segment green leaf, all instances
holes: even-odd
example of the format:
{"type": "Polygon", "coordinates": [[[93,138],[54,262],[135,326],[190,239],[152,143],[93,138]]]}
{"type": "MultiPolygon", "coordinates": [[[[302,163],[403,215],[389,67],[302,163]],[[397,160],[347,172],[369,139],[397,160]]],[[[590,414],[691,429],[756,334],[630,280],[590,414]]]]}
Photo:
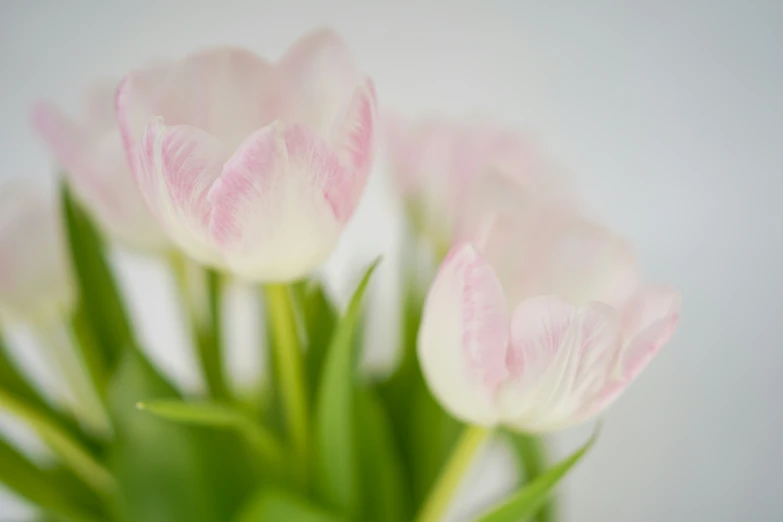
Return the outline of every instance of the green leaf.
{"type": "Polygon", "coordinates": [[[2,336],[0,336],[0,387],[9,393],[42,410],[50,410],[48,403],[44,400],[34,387],[30,385],[18,370],[15,362],[11,360],[9,349],[4,342],[2,336]]]}
{"type": "Polygon", "coordinates": [[[138,410],[136,406],[137,402],[162,397],[178,397],[177,392],[155,372],[145,360],[133,351],[127,351],[117,369],[108,394],[110,409],[116,429],[116,439],[111,448],[110,461],[119,483],[125,519],[149,522],[163,522],[175,520],[186,520],[190,522],[212,522],[218,520],[214,487],[203,460],[203,448],[190,428],[168,422],[138,410]]]}
{"type": "Polygon", "coordinates": [[[277,489],[268,489],[264,488],[257,493],[245,506],[233,522],[274,522],[285,521],[308,522],[344,522],[346,518],[335,515],[303,498],[290,492],[277,489]]]}
{"type": "Polygon", "coordinates": [[[401,522],[412,519],[410,500],[410,494],[402,466],[402,461],[386,411],[372,389],[364,388],[357,390],[356,401],[356,421],[359,455],[361,482],[363,486],[362,494],[363,520],[371,520],[379,522],[401,522]]]}
{"type": "Polygon", "coordinates": [[[171,266],[178,286],[180,301],[184,309],[191,332],[192,340],[204,379],[211,397],[220,400],[225,400],[231,397],[225,378],[222,344],[222,319],[221,314],[224,285],[224,277],[215,270],[208,269],[178,252],[174,252],[170,257],[171,266]]]}
{"type": "Polygon", "coordinates": [[[480,517],[477,522],[518,522],[526,520],[534,515],[543,506],[552,490],[557,484],[586,453],[597,438],[598,429],[590,439],[590,440],[570,456],[549,469],[492,510],[480,517]]]}
{"type": "Polygon", "coordinates": [[[48,512],[60,515],[70,520],[87,521],[96,521],[105,519],[105,515],[99,511],[96,497],[82,503],[84,492],[76,492],[73,474],[66,478],[53,470],[41,468],[31,462],[0,438],[0,481],[13,491],[48,512]]]}
{"type": "Polygon", "coordinates": [[[60,427],[52,420],[4,391],[0,390],[0,406],[28,424],[38,434],[54,453],[60,457],[64,464],[70,467],[74,473],[101,495],[111,496],[115,490],[116,484],[114,478],[108,470],[94,458],[86,448],[76,439],[60,427]]]}
{"type": "Polygon", "coordinates": [[[78,427],[73,419],[67,416],[62,412],[53,408],[29,382],[27,378],[20,372],[15,362],[11,360],[10,353],[1,336],[0,337],[0,390],[4,390],[10,395],[50,418],[70,434],[87,444],[91,444],[78,427]]]}
{"type": "MultiPolygon", "coordinates": [[[[547,459],[545,444],[541,437],[533,435],[509,432],[508,431],[507,436],[517,460],[517,465],[523,477],[523,484],[532,481],[546,471],[547,459]]],[[[549,498],[534,517],[537,522],[552,522],[556,520],[556,507],[554,498],[549,498]]]]}
{"type": "Polygon", "coordinates": [[[311,385],[311,389],[314,394],[318,387],[327,351],[336,321],[336,312],[328,297],[322,284],[317,281],[310,281],[301,292],[301,306],[307,333],[306,368],[308,380],[311,385]]]}
{"type": "Polygon", "coordinates": [[[157,400],[138,404],[139,409],[149,412],[161,418],[180,423],[219,428],[236,429],[259,455],[265,468],[273,474],[278,475],[283,473],[284,459],[285,455],[282,446],[275,436],[243,412],[226,405],[206,402],[190,403],[177,400],[157,400]]]}
{"type": "Polygon", "coordinates": [[[373,272],[379,262],[380,258],[369,267],[354,293],[345,314],[338,323],[329,347],[317,396],[315,436],[316,450],[316,483],[317,491],[324,502],[346,513],[354,513],[358,506],[359,496],[357,451],[355,442],[354,409],[353,401],[356,382],[355,372],[356,360],[354,336],[360,315],[363,297],[373,272]]]}
{"type": "Polygon", "coordinates": [[[63,181],[61,190],[62,208],[69,246],[71,260],[80,297],[80,306],[75,320],[82,323],[76,328],[89,328],[95,342],[80,343],[88,369],[95,382],[100,385],[113,370],[123,349],[136,346],[131,327],[114,279],[106,260],[100,235],[91,220],[72,196],[67,184],[63,181]]]}

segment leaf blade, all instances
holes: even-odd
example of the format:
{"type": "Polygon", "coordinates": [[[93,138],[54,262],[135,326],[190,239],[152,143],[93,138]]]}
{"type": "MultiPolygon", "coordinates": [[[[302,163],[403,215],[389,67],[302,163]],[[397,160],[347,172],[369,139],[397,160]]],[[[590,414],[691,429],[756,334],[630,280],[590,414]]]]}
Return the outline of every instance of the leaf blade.
{"type": "Polygon", "coordinates": [[[80,504],[69,491],[72,482],[65,483],[53,473],[35,465],[0,438],[0,481],[16,493],[44,510],[67,518],[71,520],[98,522],[102,517],[100,513],[80,504]]]}
{"type": "Polygon", "coordinates": [[[0,390],[0,405],[14,415],[26,422],[62,460],[64,464],[68,465],[73,471],[78,476],[94,489],[99,495],[110,496],[114,493],[116,485],[114,478],[108,470],[92,456],[88,450],[81,445],[81,443],[60,427],[52,420],[4,391],[0,390]]]}
{"type": "Polygon", "coordinates": [[[362,497],[362,519],[380,522],[402,522],[412,518],[410,491],[406,482],[401,458],[386,411],[373,390],[369,388],[357,389],[356,404],[356,418],[360,420],[357,424],[361,480],[364,486],[362,497]]]}
{"type": "Polygon", "coordinates": [[[320,497],[327,504],[349,514],[357,510],[359,498],[358,464],[355,444],[354,411],[353,404],[355,381],[355,351],[354,334],[359,321],[363,298],[372,274],[379,263],[380,257],[368,268],[356,289],[344,315],[337,324],[326,358],[317,396],[316,423],[316,486],[320,497]]]}
{"type": "Polygon", "coordinates": [[[284,462],[284,452],[282,446],[273,433],[265,429],[244,413],[229,406],[216,403],[205,402],[193,403],[172,399],[170,400],[155,400],[136,404],[138,408],[164,419],[175,422],[200,426],[227,429],[233,429],[240,433],[250,445],[255,449],[265,465],[275,474],[282,474],[284,462]]]}
{"type": "Polygon", "coordinates": [[[113,370],[123,349],[135,346],[132,328],[113,275],[105,258],[103,242],[97,229],[87,214],[73,197],[67,183],[63,182],[61,186],[61,203],[71,262],[80,297],[80,303],[76,316],[89,327],[96,343],[80,343],[87,366],[96,383],[102,383],[113,370]]]}
{"type": "Polygon", "coordinates": [[[598,435],[598,429],[590,439],[576,451],[543,473],[537,478],[519,490],[499,505],[478,518],[476,522],[518,522],[536,514],[547,500],[550,492],[557,484],[586,453],[593,445],[598,435]]]}

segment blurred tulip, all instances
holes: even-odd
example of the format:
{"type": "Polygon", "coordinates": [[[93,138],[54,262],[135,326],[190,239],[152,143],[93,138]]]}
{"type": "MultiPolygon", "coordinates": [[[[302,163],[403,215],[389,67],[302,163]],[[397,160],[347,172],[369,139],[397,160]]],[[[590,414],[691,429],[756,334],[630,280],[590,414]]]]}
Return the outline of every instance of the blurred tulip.
{"type": "Polygon", "coordinates": [[[159,251],[167,247],[168,242],[161,228],[151,214],[133,180],[124,150],[114,110],[114,97],[117,83],[107,82],[96,86],[87,93],[85,108],[79,120],[69,118],[55,107],[45,102],[38,103],[33,112],[33,121],[36,129],[63,168],[76,195],[111,237],[118,239],[129,247],[145,251],[159,251]]]}
{"type": "MultiPolygon", "coordinates": [[[[466,234],[466,228],[471,228],[469,203],[476,203],[475,191],[480,188],[485,177],[500,175],[507,177],[524,186],[536,199],[566,196],[565,186],[545,164],[527,140],[497,125],[432,119],[413,124],[393,117],[385,120],[385,140],[394,179],[415,227],[439,248],[445,249],[466,234]]],[[[518,200],[513,204],[518,205],[525,203],[518,200]]]]}
{"type": "Polygon", "coordinates": [[[635,256],[630,246],[597,224],[545,205],[521,212],[505,211],[485,215],[485,222],[471,242],[455,246],[441,266],[426,301],[419,339],[419,359],[432,392],[453,415],[471,423],[490,426],[500,424],[522,432],[544,432],[563,428],[594,416],[623,390],[672,336],[679,318],[679,294],[669,287],[641,285],[635,256]]]}
{"type": "Polygon", "coordinates": [[[361,197],[372,163],[375,129],[376,98],[371,80],[361,78],[343,42],[333,33],[325,29],[303,37],[275,64],[244,50],[225,48],[202,51],[176,63],[161,64],[128,75],[118,89],[116,103],[120,125],[136,181],[148,204],[175,244],[200,262],[263,282],[288,282],[308,274],[328,256],[361,197]]]}
{"type": "Polygon", "coordinates": [[[60,217],[55,199],[39,188],[25,183],[15,183],[0,189],[0,318],[4,321],[25,321],[39,323],[50,323],[60,320],[70,311],[74,301],[74,293],[66,253],[60,217]]]}

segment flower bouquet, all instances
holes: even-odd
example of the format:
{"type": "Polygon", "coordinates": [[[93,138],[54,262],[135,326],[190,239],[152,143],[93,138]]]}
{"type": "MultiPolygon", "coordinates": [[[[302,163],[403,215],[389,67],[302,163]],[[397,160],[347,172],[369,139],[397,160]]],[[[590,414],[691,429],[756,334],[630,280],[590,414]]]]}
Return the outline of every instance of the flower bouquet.
{"type": "Polygon", "coordinates": [[[0,191],[0,318],[6,335],[22,327],[35,335],[52,377],[47,384],[33,378],[11,343],[0,341],[0,408],[34,431],[46,448],[44,459],[0,438],[0,483],[40,508],[41,520],[104,521],[437,521],[445,518],[468,468],[491,437],[506,441],[517,457],[521,480],[516,492],[471,517],[482,522],[557,520],[553,489],[586,452],[597,436],[564,461],[549,462],[540,436],[597,417],[643,369],[672,335],[679,316],[679,296],[671,287],[644,284],[631,246],[587,215],[572,190],[522,137],[491,123],[434,119],[414,123],[379,112],[374,82],[360,74],[343,41],[329,29],[306,34],[275,62],[233,47],[200,51],[180,61],[158,62],[91,90],[81,117],[68,116],[46,102],[33,109],[33,125],[59,164],[58,195],[21,182],[0,191]],[[364,296],[380,259],[366,268],[344,310],[336,304],[317,272],[353,215],[374,165],[376,148],[384,151],[409,223],[402,264],[400,346],[396,368],[385,376],[365,375],[356,363],[363,351],[364,296]],[[118,247],[166,262],[176,278],[194,352],[205,383],[203,394],[187,394],[171,383],[142,345],[117,284],[108,253],[118,247]],[[223,301],[229,280],[253,289],[264,310],[266,374],[251,394],[239,392],[226,369],[223,301]]]}

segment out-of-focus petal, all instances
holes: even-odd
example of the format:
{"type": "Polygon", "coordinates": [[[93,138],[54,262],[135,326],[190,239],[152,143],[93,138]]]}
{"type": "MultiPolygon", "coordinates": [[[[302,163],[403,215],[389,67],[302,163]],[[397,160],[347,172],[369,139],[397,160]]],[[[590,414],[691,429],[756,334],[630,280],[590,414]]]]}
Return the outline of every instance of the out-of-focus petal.
{"type": "Polygon", "coordinates": [[[7,321],[22,320],[43,322],[62,319],[73,304],[74,296],[69,264],[67,259],[59,210],[54,197],[31,185],[17,183],[0,189],[0,319],[7,321]]]}
{"type": "Polygon", "coordinates": [[[573,424],[584,407],[604,385],[620,348],[619,317],[611,308],[599,303],[591,303],[578,307],[555,296],[541,296],[524,301],[515,309],[512,320],[512,339],[507,364],[512,375],[502,391],[503,417],[509,425],[519,430],[532,432],[558,429],[573,424]]]}
{"type": "Polygon", "coordinates": [[[326,196],[332,205],[338,219],[343,223],[348,221],[356,207],[363,192],[373,164],[376,138],[377,103],[374,85],[368,77],[355,91],[342,121],[336,128],[330,141],[343,167],[342,175],[327,187],[326,196]]]}
{"type": "Polygon", "coordinates": [[[634,250],[628,243],[600,225],[584,219],[569,219],[536,242],[535,264],[531,264],[524,273],[523,292],[528,295],[558,294],[578,304],[590,301],[599,301],[616,307],[626,302],[640,284],[640,275],[634,250]]]}
{"type": "Polygon", "coordinates": [[[40,102],[33,107],[32,118],[34,128],[57,158],[60,163],[67,171],[82,170],[87,143],[87,138],[84,128],[61,112],[58,108],[47,102],[40,102]]]}
{"type": "Polygon", "coordinates": [[[610,378],[592,403],[585,410],[581,418],[585,419],[597,414],[614,401],[652,360],[661,348],[673,335],[679,321],[680,311],[680,297],[677,291],[665,285],[643,287],[624,308],[622,317],[623,339],[623,347],[616,360],[610,378]]]}
{"type": "Polygon", "coordinates": [[[130,74],[121,83],[117,91],[116,104],[119,120],[127,144],[132,144],[137,140],[146,124],[155,116],[163,117],[167,125],[187,125],[201,129],[221,140],[228,149],[234,149],[252,132],[264,126],[277,117],[279,90],[275,72],[272,65],[249,51],[231,48],[217,48],[194,54],[177,64],[162,63],[130,74]]]}
{"type": "Polygon", "coordinates": [[[118,82],[115,80],[103,80],[89,87],[84,98],[84,114],[86,126],[93,132],[100,133],[117,128],[117,121],[115,107],[115,98],[118,82]]]}
{"type": "Polygon", "coordinates": [[[500,283],[491,268],[470,245],[455,247],[441,266],[428,296],[422,319],[418,349],[422,369],[432,392],[451,413],[464,420],[478,424],[491,425],[497,422],[499,413],[495,400],[497,389],[507,376],[506,359],[509,335],[509,323],[505,299],[500,283]]]}
{"type": "Polygon", "coordinates": [[[228,156],[225,147],[217,138],[199,129],[183,125],[166,126],[159,117],[150,123],[142,136],[139,152],[139,167],[136,173],[138,185],[149,206],[160,222],[167,230],[172,240],[182,249],[201,262],[220,267],[222,259],[208,234],[212,211],[207,195],[213,183],[220,175],[223,163],[228,156]]]}
{"type": "Polygon", "coordinates": [[[342,183],[346,175],[343,167],[334,153],[325,142],[311,131],[299,125],[286,126],[280,122],[252,134],[227,162],[220,178],[209,192],[208,199],[213,206],[210,230],[221,247],[230,268],[246,277],[280,281],[292,280],[305,275],[323,261],[331,250],[340,230],[340,223],[327,196],[335,184],[342,183]]]}
{"type": "Polygon", "coordinates": [[[88,95],[88,106],[85,121],[78,123],[64,115],[55,107],[45,102],[38,103],[33,110],[33,124],[63,169],[77,197],[94,216],[99,226],[128,246],[148,251],[161,251],[169,244],[159,227],[150,214],[133,181],[114,114],[112,83],[106,83],[95,87],[88,95]]]}
{"type": "Polygon", "coordinates": [[[325,138],[329,136],[339,116],[345,109],[360,79],[359,72],[350,52],[340,36],[330,29],[318,29],[304,36],[294,43],[280,60],[278,64],[287,94],[284,118],[293,123],[303,123],[325,138]]]}

